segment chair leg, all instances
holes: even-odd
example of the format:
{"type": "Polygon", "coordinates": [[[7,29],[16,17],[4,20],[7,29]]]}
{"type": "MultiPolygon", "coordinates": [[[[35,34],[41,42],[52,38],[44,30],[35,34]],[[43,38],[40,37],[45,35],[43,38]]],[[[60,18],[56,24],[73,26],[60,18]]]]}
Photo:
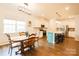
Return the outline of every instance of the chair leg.
{"type": "Polygon", "coordinates": [[[15,52],[16,56],[18,53],[19,52],[15,52]]]}
{"type": "Polygon", "coordinates": [[[10,56],[12,56],[12,47],[11,50],[10,56]]]}
{"type": "Polygon", "coordinates": [[[9,46],[8,55],[10,52],[10,48],[9,46]]]}
{"type": "MultiPolygon", "coordinates": [[[[9,47],[8,54],[10,53],[10,56],[12,56],[12,52],[13,48],[11,47],[9,47]]],[[[17,55],[20,50],[14,53],[16,54],[17,55]]],[[[19,49],[19,48],[18,47],[18,49],[19,49]]]]}
{"type": "Polygon", "coordinates": [[[21,50],[19,50],[15,52],[16,55],[20,53],[17,53],[21,50]]]}
{"type": "Polygon", "coordinates": [[[30,57],[31,55],[32,45],[31,47],[30,45],[30,49],[28,50],[30,57]]]}
{"type": "Polygon", "coordinates": [[[18,49],[19,50],[15,52],[16,56],[20,50],[19,46],[18,49]]]}

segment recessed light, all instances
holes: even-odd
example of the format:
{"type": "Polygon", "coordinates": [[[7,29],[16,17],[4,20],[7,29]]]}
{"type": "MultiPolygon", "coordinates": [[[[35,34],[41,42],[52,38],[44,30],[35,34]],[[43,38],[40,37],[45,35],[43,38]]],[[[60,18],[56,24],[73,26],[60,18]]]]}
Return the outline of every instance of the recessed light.
{"type": "Polygon", "coordinates": [[[69,10],[70,7],[65,7],[65,10],[69,10]]]}
{"type": "Polygon", "coordinates": [[[60,21],[56,21],[57,24],[61,24],[61,22],[60,21]]]}

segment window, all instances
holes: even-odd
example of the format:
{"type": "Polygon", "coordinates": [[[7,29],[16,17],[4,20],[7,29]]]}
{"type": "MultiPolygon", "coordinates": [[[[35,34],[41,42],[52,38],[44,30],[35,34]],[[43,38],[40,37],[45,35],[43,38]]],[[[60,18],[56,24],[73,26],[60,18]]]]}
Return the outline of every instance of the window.
{"type": "Polygon", "coordinates": [[[5,19],[4,22],[4,33],[11,33],[15,32],[15,22],[16,21],[12,20],[5,19]]]}
{"type": "Polygon", "coordinates": [[[26,25],[24,21],[17,21],[17,32],[22,32],[26,30],[25,28],[25,24],[26,25]]]}
{"type": "Polygon", "coordinates": [[[26,25],[25,21],[19,21],[7,19],[4,19],[3,23],[4,25],[4,33],[12,33],[17,32],[26,31],[26,29],[25,25],[26,25]]]}

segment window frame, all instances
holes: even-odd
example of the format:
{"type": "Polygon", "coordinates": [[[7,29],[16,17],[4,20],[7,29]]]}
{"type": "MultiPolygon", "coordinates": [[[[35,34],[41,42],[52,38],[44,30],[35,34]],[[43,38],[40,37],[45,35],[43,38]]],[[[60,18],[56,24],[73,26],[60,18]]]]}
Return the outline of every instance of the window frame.
{"type": "Polygon", "coordinates": [[[26,26],[26,22],[22,20],[22,21],[21,20],[18,20],[18,21],[17,20],[12,20],[12,19],[5,19],[3,20],[3,29],[4,30],[3,33],[15,33],[15,32],[20,32],[23,31],[23,32],[26,31],[26,28],[27,26],[26,26]],[[6,29],[7,27],[12,26],[10,29],[12,29],[13,26],[14,26],[14,28],[13,31],[10,30],[9,29],[6,29]],[[21,30],[19,31],[19,29],[18,28],[20,28],[21,30]],[[9,22],[11,22],[10,24],[9,22]],[[22,24],[20,24],[21,22],[22,24]],[[19,25],[21,25],[20,27],[19,25]],[[13,24],[12,21],[13,21],[13,24]],[[22,23],[22,22],[24,22],[22,23]],[[19,23],[20,22],[20,23],[19,23]],[[24,23],[24,24],[23,24],[24,23]],[[23,25],[23,26],[22,26],[23,25]],[[9,31],[8,30],[9,30],[9,31]]]}

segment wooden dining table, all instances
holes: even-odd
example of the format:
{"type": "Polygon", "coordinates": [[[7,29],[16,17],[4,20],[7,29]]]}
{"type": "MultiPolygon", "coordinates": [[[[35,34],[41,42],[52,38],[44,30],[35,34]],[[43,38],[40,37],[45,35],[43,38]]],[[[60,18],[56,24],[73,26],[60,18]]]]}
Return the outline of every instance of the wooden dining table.
{"type": "Polygon", "coordinates": [[[11,37],[12,41],[15,42],[20,42],[21,46],[20,51],[21,49],[21,54],[25,53],[24,52],[24,48],[23,50],[24,46],[23,42],[29,38],[25,36],[18,36],[16,37],[11,37]]]}

